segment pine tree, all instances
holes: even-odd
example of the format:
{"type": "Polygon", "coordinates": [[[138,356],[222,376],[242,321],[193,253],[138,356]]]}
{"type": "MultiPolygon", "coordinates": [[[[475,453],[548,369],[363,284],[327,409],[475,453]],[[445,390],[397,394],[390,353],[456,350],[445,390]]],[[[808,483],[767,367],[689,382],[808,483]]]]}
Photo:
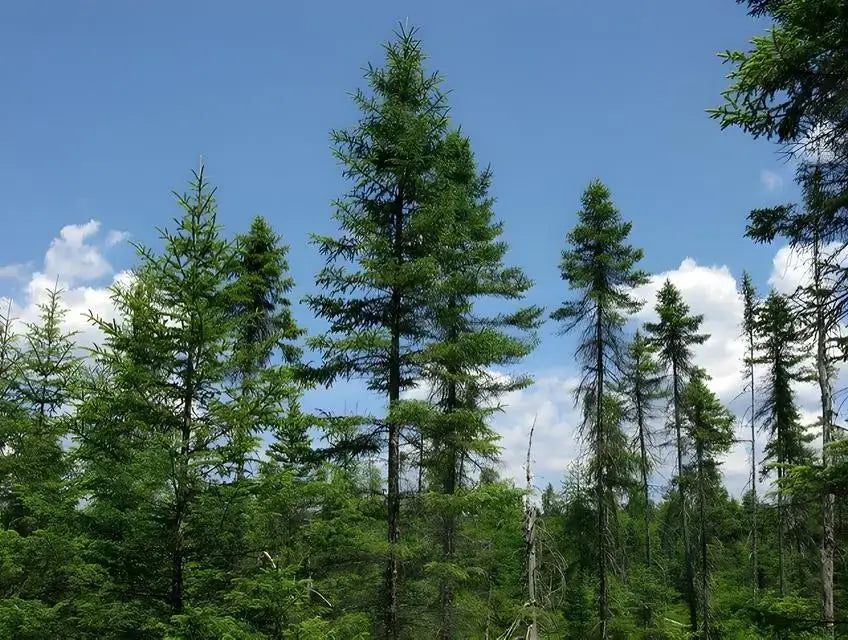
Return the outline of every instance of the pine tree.
{"type": "Polygon", "coordinates": [[[495,458],[497,435],[487,423],[503,394],[523,388],[531,382],[527,376],[496,374],[492,371],[518,362],[535,347],[533,332],[542,311],[539,307],[526,307],[492,316],[479,312],[479,304],[497,300],[521,300],[532,284],[519,268],[505,266],[503,259],[508,247],[500,238],[504,225],[493,220],[492,201],[489,197],[490,171],[478,172],[468,139],[457,132],[450,132],[440,152],[436,183],[439,198],[434,204],[440,211],[439,221],[442,237],[437,252],[440,276],[432,291],[433,330],[426,347],[419,356],[425,376],[435,389],[436,415],[432,416],[427,432],[431,453],[427,463],[441,493],[445,494],[442,537],[443,556],[440,563],[430,563],[442,574],[440,634],[445,640],[457,637],[457,622],[468,614],[458,615],[455,610],[456,582],[452,577],[467,571],[457,563],[456,552],[457,515],[468,511],[475,498],[462,490],[469,486],[462,468],[467,461],[484,462],[495,458]]]}
{"type": "Polygon", "coordinates": [[[677,463],[677,482],[682,519],[682,530],[684,561],[691,628],[693,632],[698,629],[694,571],[690,538],[686,493],[684,487],[684,447],[681,417],[681,392],[693,370],[691,350],[693,346],[702,344],[708,339],[707,335],[698,333],[704,316],[691,314],[679,290],[667,279],[659,292],[655,308],[659,318],[657,323],[646,323],[646,329],[658,349],[660,361],[671,371],[671,392],[677,463]]]}
{"type": "MultiPolygon", "coordinates": [[[[771,242],[780,236],[789,241],[790,247],[808,254],[805,262],[811,276],[810,282],[801,286],[793,293],[791,300],[800,340],[815,343],[815,377],[820,393],[822,440],[823,447],[822,462],[825,467],[830,466],[830,445],[834,440],[834,409],[833,386],[835,374],[834,364],[845,351],[845,345],[839,335],[839,327],[848,313],[848,297],[845,290],[845,271],[835,258],[837,254],[827,244],[839,239],[838,207],[834,208],[836,193],[824,183],[821,165],[805,164],[798,169],[798,177],[804,193],[804,207],[786,205],[750,211],[746,236],[759,243],[771,242]]],[[[834,620],[835,499],[831,493],[822,495],[821,578],[821,615],[824,620],[834,620]]],[[[834,624],[827,624],[832,636],[834,624]]]]}
{"type": "Polygon", "coordinates": [[[309,342],[323,355],[322,365],[313,371],[313,378],[328,385],[338,378],[362,377],[371,389],[386,395],[389,406],[385,429],[388,458],[387,523],[389,550],[386,568],[384,617],[386,637],[397,639],[402,629],[398,610],[400,521],[400,450],[403,425],[398,422],[401,392],[414,386],[419,373],[415,355],[425,334],[424,318],[438,271],[436,252],[439,235],[439,209],[433,206],[433,176],[448,123],[446,99],[439,89],[441,78],[424,72],[425,56],[414,30],[401,30],[394,41],[385,46],[386,62],[384,68],[369,67],[366,76],[372,95],[359,91],[354,99],[362,114],[358,125],[349,130],[333,132],[337,157],[344,166],[344,176],[354,185],[345,198],[336,203],[335,217],[342,231],[339,237],[318,237],[314,239],[328,263],[315,280],[324,293],[308,296],[308,303],[317,316],[330,322],[330,332],[309,342]]]}
{"type": "Polygon", "coordinates": [[[240,388],[229,383],[236,368],[242,316],[233,316],[230,284],[237,256],[232,245],[221,237],[214,196],[202,169],[194,175],[190,193],[177,198],[183,211],[175,232],[160,231],[164,247],[160,253],[139,246],[140,263],[131,282],[115,286],[112,294],[121,319],[114,321],[93,318],[106,338],[96,354],[104,377],[85,408],[80,456],[86,467],[89,491],[86,511],[112,579],[120,592],[149,594],[125,604],[122,623],[150,631],[166,613],[173,615],[174,633],[190,624],[218,625],[216,610],[203,605],[220,599],[228,587],[229,560],[238,541],[229,527],[221,527],[221,518],[226,518],[227,482],[235,476],[245,449],[236,442],[244,430],[239,421],[250,415],[253,430],[294,391],[283,380],[269,384],[271,391],[250,394],[247,410],[239,398],[240,388]]]}
{"type": "Polygon", "coordinates": [[[578,223],[567,237],[568,247],[563,250],[560,266],[561,277],[576,294],[575,299],[566,302],[551,315],[553,319],[562,323],[565,333],[579,327],[582,335],[576,354],[584,374],[576,394],[583,407],[583,433],[592,452],[597,514],[599,596],[598,606],[601,638],[608,638],[609,606],[608,566],[611,529],[609,509],[614,506],[613,495],[621,487],[610,483],[626,455],[620,446],[623,440],[619,422],[611,418],[618,413],[606,384],[608,378],[615,379],[624,349],[622,329],[628,315],[638,310],[641,305],[627,290],[647,282],[647,276],[637,268],[643,252],[625,243],[632,227],[630,223],[622,222],[605,185],[597,180],[591,182],[582,197],[582,208],[578,213],[578,223]]]}
{"type": "Polygon", "coordinates": [[[245,453],[256,446],[255,437],[258,424],[250,428],[250,420],[257,417],[251,405],[264,405],[266,400],[255,395],[262,390],[261,376],[275,351],[281,351],[285,363],[293,363],[300,357],[300,351],[293,342],[303,333],[294,321],[288,296],[294,283],[288,275],[287,246],[281,244],[281,239],[262,216],[257,216],[252,222],[248,233],[237,236],[235,242],[236,256],[233,264],[234,270],[228,292],[230,299],[230,313],[237,324],[237,339],[233,353],[234,379],[239,388],[239,397],[246,411],[237,422],[237,431],[235,435],[236,455],[240,457],[236,471],[236,480],[244,476],[245,453]]]}
{"type": "Polygon", "coordinates": [[[666,395],[664,384],[664,373],[656,358],[656,348],[638,329],[628,349],[622,374],[621,389],[628,419],[634,423],[636,428],[635,439],[638,449],[642,496],[644,501],[643,510],[645,545],[644,552],[646,565],[651,566],[650,510],[651,506],[648,481],[655,457],[656,444],[650,422],[658,417],[657,405],[666,395]]]}
{"type": "Polygon", "coordinates": [[[744,270],[742,276],[741,295],[743,306],[743,315],[742,330],[745,343],[744,369],[750,393],[749,419],[750,423],[751,447],[751,473],[750,477],[752,497],[751,551],[752,577],[753,591],[756,598],[759,588],[759,579],[757,539],[758,533],[757,522],[758,494],[757,490],[758,480],[756,468],[756,406],[755,383],[755,326],[758,309],[758,302],[755,289],[749,273],[744,270]]]}
{"type": "Polygon", "coordinates": [[[12,474],[14,470],[11,464],[11,448],[21,416],[21,408],[16,392],[18,381],[20,354],[20,337],[15,330],[15,319],[12,315],[11,300],[9,300],[5,310],[0,315],[0,460],[2,464],[0,471],[0,511],[4,525],[8,524],[7,515],[12,494],[12,474]]]}
{"type": "Polygon", "coordinates": [[[17,383],[14,391],[17,405],[22,412],[13,438],[6,441],[13,478],[12,503],[7,514],[9,527],[25,536],[45,526],[70,508],[72,499],[67,490],[68,475],[71,471],[69,459],[64,450],[63,441],[68,432],[68,419],[61,414],[70,412],[76,395],[81,363],[75,352],[74,332],[66,332],[61,325],[68,311],[61,304],[62,290],[57,287],[46,291],[46,299],[38,305],[40,316],[38,321],[26,325],[20,357],[16,364],[20,371],[10,379],[17,383]]]}
{"type": "Polygon", "coordinates": [[[793,383],[798,380],[802,357],[799,352],[798,337],[788,300],[773,290],[762,304],[757,314],[755,325],[758,356],[755,362],[766,366],[767,372],[757,417],[762,420],[762,428],[768,432],[769,440],[765,449],[765,463],[777,464],[778,492],[778,523],[779,589],[782,596],[786,593],[785,560],[786,515],[784,505],[784,493],[780,485],[785,473],[785,465],[798,465],[806,461],[809,454],[805,445],[809,440],[800,422],[800,415],[794,398],[793,383]]]}
{"type": "Polygon", "coordinates": [[[697,514],[700,558],[700,599],[701,625],[699,638],[710,640],[719,637],[711,622],[713,617],[710,601],[710,563],[708,549],[711,538],[711,515],[708,511],[716,487],[721,485],[718,469],[720,464],[718,458],[729,450],[733,441],[733,416],[707,387],[708,378],[703,370],[695,369],[681,395],[682,416],[687,437],[694,452],[695,478],[698,515],[697,514]]]}

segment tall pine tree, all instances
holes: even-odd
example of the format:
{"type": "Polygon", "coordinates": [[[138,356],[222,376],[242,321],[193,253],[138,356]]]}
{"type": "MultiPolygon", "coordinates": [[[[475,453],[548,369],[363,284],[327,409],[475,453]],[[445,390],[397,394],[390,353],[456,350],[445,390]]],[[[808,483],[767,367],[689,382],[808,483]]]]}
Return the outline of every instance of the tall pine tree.
{"type": "Polygon", "coordinates": [[[424,374],[434,387],[437,412],[431,419],[426,433],[430,442],[429,471],[442,495],[442,558],[429,566],[440,574],[440,636],[446,640],[464,636],[472,630],[468,628],[458,637],[460,621],[472,619],[473,611],[456,611],[456,591],[462,586],[456,578],[469,572],[457,558],[457,520],[462,513],[470,513],[478,501],[474,491],[469,493],[469,470],[473,462],[483,463],[496,457],[498,436],[487,423],[503,394],[523,388],[531,381],[526,376],[505,374],[502,369],[518,362],[536,346],[532,332],[538,324],[541,308],[524,307],[494,315],[483,313],[479,307],[487,302],[521,300],[532,284],[520,269],[503,264],[508,245],[501,239],[503,224],[494,220],[489,189],[490,171],[477,172],[469,140],[457,132],[449,133],[440,153],[436,187],[440,198],[433,204],[440,210],[439,223],[442,235],[438,250],[440,276],[433,290],[432,315],[433,332],[419,360],[424,363],[424,374]]]}
{"type": "Polygon", "coordinates": [[[658,322],[645,324],[653,343],[658,347],[660,360],[671,373],[671,397],[673,412],[673,425],[676,444],[677,472],[677,485],[682,516],[682,530],[684,563],[691,628],[694,633],[698,628],[694,570],[690,537],[689,516],[685,489],[684,470],[685,447],[683,439],[681,393],[693,369],[691,347],[704,343],[709,336],[698,333],[703,317],[691,314],[678,289],[667,279],[659,292],[655,308],[658,316],[658,322]]]}
{"type": "Polygon", "coordinates": [[[756,464],[756,408],[755,377],[756,319],[758,308],[758,302],[755,289],[750,274],[746,271],[742,273],[741,296],[743,304],[743,312],[742,331],[745,342],[745,354],[743,358],[744,374],[747,380],[748,390],[750,394],[750,404],[747,412],[749,417],[751,445],[751,472],[750,476],[752,499],[751,530],[751,555],[753,592],[756,598],[759,587],[759,578],[757,538],[758,534],[757,514],[758,506],[758,480],[756,464]]]}
{"type": "Polygon", "coordinates": [[[658,404],[666,395],[664,384],[664,373],[657,359],[656,348],[638,329],[627,351],[620,387],[628,418],[635,426],[636,431],[634,439],[638,452],[643,506],[643,521],[645,541],[644,548],[645,564],[651,566],[651,538],[650,521],[651,503],[649,493],[649,478],[656,455],[656,444],[651,422],[658,417],[658,404]]]}
{"type": "Polygon", "coordinates": [[[320,236],[314,239],[327,263],[315,279],[322,292],[308,297],[308,303],[317,316],[330,322],[328,334],[311,340],[311,346],[322,353],[323,363],[313,371],[314,378],[328,385],[338,378],[364,378],[370,388],[387,396],[389,417],[382,422],[388,456],[387,535],[389,546],[385,578],[384,622],[386,638],[397,639],[401,632],[398,598],[400,575],[400,492],[402,423],[398,404],[403,390],[412,388],[420,374],[416,356],[426,332],[424,319],[438,273],[439,209],[430,205],[435,197],[433,185],[441,147],[448,126],[446,97],[440,90],[441,77],[424,72],[425,56],[414,30],[401,30],[394,41],[385,46],[385,67],[369,67],[366,76],[371,94],[358,91],[354,99],[362,114],[359,123],[351,129],[333,132],[335,152],[352,187],[348,194],[336,203],[335,217],[342,234],[337,237],[320,236]]]}
{"type": "Polygon", "coordinates": [[[729,450],[733,441],[733,416],[720,402],[707,385],[708,378],[703,370],[695,369],[681,395],[682,411],[685,431],[694,455],[694,479],[697,509],[699,564],[700,638],[706,640],[721,637],[713,624],[713,614],[711,608],[711,564],[709,554],[710,543],[713,538],[713,515],[710,508],[715,502],[716,489],[721,486],[719,457],[729,450]]]}
{"type": "Polygon", "coordinates": [[[551,314],[553,319],[562,323],[564,333],[579,328],[581,338],[575,354],[584,374],[576,394],[583,408],[583,433],[591,452],[596,496],[599,588],[598,609],[601,638],[608,638],[609,608],[609,572],[611,527],[609,510],[615,507],[617,480],[627,456],[619,421],[611,418],[618,413],[607,381],[616,379],[624,350],[623,327],[627,317],[642,307],[629,290],[646,282],[648,276],[637,267],[643,252],[626,243],[632,224],[622,221],[606,186],[598,180],[593,180],[583,194],[577,224],[567,236],[568,246],[563,250],[560,265],[561,277],[576,295],[551,314]]]}

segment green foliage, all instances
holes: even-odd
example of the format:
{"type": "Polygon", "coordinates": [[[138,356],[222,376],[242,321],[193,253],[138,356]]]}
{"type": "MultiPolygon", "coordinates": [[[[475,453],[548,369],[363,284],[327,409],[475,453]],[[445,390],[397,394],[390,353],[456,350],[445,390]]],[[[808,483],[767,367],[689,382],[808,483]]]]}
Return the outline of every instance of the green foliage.
{"type": "Polygon", "coordinates": [[[601,637],[607,638],[607,625],[610,614],[608,599],[608,560],[615,558],[609,551],[615,546],[612,522],[616,517],[617,493],[630,487],[634,467],[621,426],[622,418],[621,403],[605,390],[605,378],[614,379],[622,363],[624,348],[622,329],[628,315],[640,309],[642,304],[632,296],[630,289],[647,282],[647,275],[636,267],[643,253],[626,243],[632,224],[622,222],[606,185],[595,179],[587,188],[582,197],[577,224],[567,236],[568,247],[563,250],[560,266],[561,277],[577,295],[551,314],[552,319],[562,323],[564,333],[579,327],[581,333],[575,357],[582,368],[582,378],[577,390],[577,399],[583,408],[582,434],[591,452],[590,474],[595,485],[596,496],[599,575],[599,616],[601,637]]]}

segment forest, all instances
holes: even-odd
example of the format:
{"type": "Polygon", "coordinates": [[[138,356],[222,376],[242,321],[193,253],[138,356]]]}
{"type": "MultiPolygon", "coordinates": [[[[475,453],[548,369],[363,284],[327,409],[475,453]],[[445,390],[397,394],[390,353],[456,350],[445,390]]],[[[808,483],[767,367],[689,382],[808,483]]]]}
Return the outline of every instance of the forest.
{"type": "Polygon", "coordinates": [[[722,403],[696,350],[711,339],[679,289],[667,279],[654,299],[641,299],[635,291],[649,280],[627,216],[602,177],[587,176],[581,201],[563,204],[562,253],[548,258],[562,280],[560,300],[546,309],[526,301],[534,282],[509,257],[492,189],[493,173],[451,114],[448,93],[414,27],[401,23],[352,96],[360,119],[329,134],[347,188],[326,211],[338,231],[310,238],[323,263],[303,300],[294,299],[286,232],[262,216],[230,235],[203,161],[175,195],[177,216],[157,218],[158,246],[135,245],[135,266],[110,291],[115,317],[90,312],[86,320],[99,337],[94,346],[79,347],[58,285],[45,293],[37,322],[21,322],[10,303],[0,310],[0,636],[12,640],[108,640],[615,639],[667,640],[818,639],[848,637],[848,440],[840,414],[848,305],[848,5],[842,0],[738,0],[753,18],[772,23],[746,50],[722,53],[728,85],[703,111],[719,137],[726,128],[775,143],[776,152],[794,160],[802,199],[744,212],[750,243],[789,245],[803,261],[805,278],[794,292],[758,291],[746,273],[737,294],[744,308],[741,413],[722,403]],[[508,394],[535,384],[522,363],[540,345],[539,330],[547,322],[575,341],[576,390],[581,456],[540,492],[534,484],[534,424],[526,425],[525,477],[511,478],[498,463],[504,450],[492,422],[508,394]],[[359,380],[383,410],[339,412],[305,407],[302,396],[359,380]],[[741,443],[749,455],[749,482],[740,496],[728,489],[721,469],[731,447],[741,443]],[[796,396],[802,383],[817,389],[816,419],[808,420],[796,396]],[[302,305],[326,330],[308,333],[294,318],[302,305]],[[656,469],[664,457],[672,461],[669,481],[658,487],[656,469]],[[640,323],[634,316],[648,307],[656,320],[640,323]]]}

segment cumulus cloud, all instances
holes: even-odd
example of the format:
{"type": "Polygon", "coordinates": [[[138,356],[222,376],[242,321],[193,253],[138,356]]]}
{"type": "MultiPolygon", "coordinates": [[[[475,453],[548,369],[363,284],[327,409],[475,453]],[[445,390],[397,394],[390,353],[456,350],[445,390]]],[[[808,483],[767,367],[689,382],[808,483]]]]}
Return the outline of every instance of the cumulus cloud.
{"type": "Polygon", "coordinates": [[[128,273],[115,270],[106,258],[105,251],[126,237],[122,232],[110,231],[102,241],[98,240],[101,225],[96,219],[80,224],[72,224],[62,227],[58,236],[51,241],[44,255],[42,269],[28,274],[20,265],[0,266],[0,273],[9,272],[24,280],[23,284],[3,301],[3,307],[11,300],[12,315],[20,324],[37,321],[39,314],[39,305],[47,299],[47,290],[55,288],[62,289],[62,303],[66,310],[64,321],[64,330],[77,332],[77,342],[81,345],[89,345],[97,339],[97,332],[87,320],[88,311],[108,319],[115,317],[115,312],[110,296],[109,286],[113,283],[128,277],[128,273]]]}
{"type": "Polygon", "coordinates": [[[501,436],[500,446],[502,447],[501,470],[504,475],[514,478],[517,484],[523,484],[530,427],[535,423],[531,463],[536,487],[543,487],[548,481],[557,487],[568,464],[581,456],[581,444],[579,440],[580,412],[574,405],[574,392],[579,381],[575,372],[548,372],[539,376],[531,387],[510,393],[502,398],[503,412],[495,415],[492,424],[501,436]]]}
{"type": "Polygon", "coordinates": [[[784,182],[782,177],[778,174],[770,170],[763,169],[760,174],[760,179],[761,183],[766,190],[770,192],[779,191],[782,187],[784,182]]]}

